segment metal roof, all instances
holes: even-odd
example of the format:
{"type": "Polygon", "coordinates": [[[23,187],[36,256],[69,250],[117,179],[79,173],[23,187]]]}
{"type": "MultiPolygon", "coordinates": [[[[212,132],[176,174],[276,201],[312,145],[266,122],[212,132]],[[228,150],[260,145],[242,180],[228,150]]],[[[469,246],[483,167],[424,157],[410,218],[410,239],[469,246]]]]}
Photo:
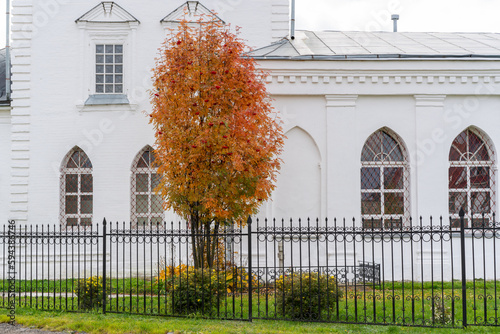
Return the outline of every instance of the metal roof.
{"type": "Polygon", "coordinates": [[[253,51],[249,55],[257,59],[282,59],[303,60],[312,59],[316,60],[394,58],[500,58],[500,34],[490,33],[433,33],[411,32],[351,32],[329,31],[316,32],[312,31],[297,31],[294,40],[284,39],[273,44],[253,51]]]}
{"type": "Polygon", "coordinates": [[[7,100],[6,97],[6,48],[2,48],[4,49],[0,49],[0,105],[3,105],[9,102],[7,100]]]}

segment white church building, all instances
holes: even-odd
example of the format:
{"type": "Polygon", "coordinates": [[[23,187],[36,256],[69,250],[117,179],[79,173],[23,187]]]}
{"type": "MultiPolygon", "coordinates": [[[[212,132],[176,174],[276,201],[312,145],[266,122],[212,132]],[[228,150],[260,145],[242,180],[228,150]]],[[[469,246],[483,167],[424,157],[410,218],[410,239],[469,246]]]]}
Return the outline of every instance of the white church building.
{"type": "Polygon", "coordinates": [[[232,25],[241,27],[242,36],[254,50],[253,55],[264,70],[268,71],[267,85],[287,137],[282,168],[273,200],[263,204],[260,216],[282,218],[355,218],[360,226],[377,228],[409,223],[410,217],[449,216],[456,222],[460,208],[465,210],[468,224],[491,220],[497,209],[497,151],[500,147],[500,34],[477,33],[345,32],[290,31],[290,0],[260,0],[146,1],[120,0],[114,1],[12,0],[11,31],[12,92],[8,100],[4,87],[0,111],[0,222],[14,219],[19,223],[88,226],[104,220],[127,221],[140,225],[175,219],[174,215],[162,211],[160,198],[152,190],[159,179],[151,165],[154,136],[147,114],[151,108],[148,90],[155,56],[170,27],[180,20],[185,9],[195,14],[216,12],[219,18],[232,25]]]}

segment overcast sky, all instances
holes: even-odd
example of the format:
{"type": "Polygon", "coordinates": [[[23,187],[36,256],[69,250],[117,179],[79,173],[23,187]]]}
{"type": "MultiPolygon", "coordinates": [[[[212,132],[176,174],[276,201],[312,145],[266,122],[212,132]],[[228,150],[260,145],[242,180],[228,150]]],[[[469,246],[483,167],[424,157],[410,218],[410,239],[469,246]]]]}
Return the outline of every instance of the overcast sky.
{"type": "MultiPolygon", "coordinates": [[[[376,31],[392,31],[392,24],[389,14],[400,14],[400,19],[398,26],[400,31],[454,32],[495,32],[500,33],[500,0],[296,0],[296,23],[297,29],[312,30],[376,31]]],[[[0,46],[5,46],[5,6],[6,0],[0,0],[0,46]]]]}

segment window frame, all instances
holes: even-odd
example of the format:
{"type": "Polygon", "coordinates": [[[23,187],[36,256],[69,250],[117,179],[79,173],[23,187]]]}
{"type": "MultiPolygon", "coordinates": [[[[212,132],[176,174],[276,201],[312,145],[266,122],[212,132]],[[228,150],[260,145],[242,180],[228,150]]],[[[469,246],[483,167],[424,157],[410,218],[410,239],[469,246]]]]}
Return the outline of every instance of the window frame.
{"type": "Polygon", "coordinates": [[[77,83],[80,85],[81,98],[76,102],[76,106],[79,111],[134,111],[138,109],[137,98],[142,98],[143,95],[139,88],[135,88],[131,92],[132,83],[138,81],[138,74],[136,70],[136,52],[129,52],[135,49],[136,41],[136,32],[139,22],[116,23],[77,22],[80,29],[80,77],[83,79],[77,83]],[[123,45],[123,92],[114,94],[96,93],[96,45],[100,44],[115,44],[123,45]]]}
{"type": "Polygon", "coordinates": [[[119,43],[108,44],[100,43],[96,43],[94,46],[94,57],[95,61],[94,68],[94,95],[102,95],[106,94],[115,95],[124,95],[125,90],[124,90],[125,68],[125,54],[124,45],[119,43]],[[113,58],[113,62],[111,63],[113,66],[113,70],[112,74],[107,74],[106,67],[108,63],[105,58],[110,55],[107,51],[107,46],[112,46],[113,50],[111,54],[113,58]],[[107,75],[112,75],[113,81],[111,84],[113,88],[113,92],[107,92],[107,86],[111,83],[107,83],[107,75]],[[116,63],[115,60],[117,55],[121,55],[122,59],[122,63],[116,63]],[[116,68],[117,64],[122,65],[121,73],[116,73],[116,68]],[[121,75],[122,78],[121,83],[115,83],[117,75],[121,75]],[[103,47],[103,52],[98,53],[96,48],[100,45],[104,46],[103,47]],[[103,66],[103,73],[97,73],[97,66],[103,66]],[[97,75],[102,75],[103,79],[102,83],[97,82],[97,75]],[[117,45],[122,47],[121,53],[116,54],[116,49],[117,45]],[[103,86],[103,92],[98,92],[97,88],[98,84],[103,86]],[[97,60],[98,55],[103,57],[103,61],[99,63],[97,60]],[[121,85],[121,92],[116,92],[117,85],[121,85]]]}
{"type": "Polygon", "coordinates": [[[94,196],[93,166],[91,161],[87,154],[80,148],[76,147],[67,154],[64,159],[61,168],[61,172],[60,211],[60,222],[62,227],[67,228],[91,228],[93,224],[94,196]],[[85,156],[90,164],[91,167],[83,167],[79,166],[75,168],[68,167],[69,162],[75,152],[79,152],[85,156]],[[77,175],[77,192],[67,192],[67,184],[66,180],[68,175],[77,175]],[[67,213],[67,196],[77,196],[77,204],[76,213],[67,213]],[[81,213],[82,205],[82,196],[91,196],[91,213],[81,213]],[[90,192],[86,192],[82,191],[82,175],[90,175],[91,186],[92,188],[90,192]],[[77,219],[77,223],[73,225],[68,224],[67,219],[77,219]],[[90,223],[86,223],[82,224],[82,219],[90,219],[90,223]]]}
{"type": "Polygon", "coordinates": [[[161,212],[152,212],[153,202],[153,196],[162,196],[157,193],[155,193],[152,185],[153,181],[153,175],[158,175],[158,168],[153,166],[153,160],[150,158],[154,156],[154,151],[151,146],[147,146],[140,151],[134,158],[131,169],[131,201],[130,210],[131,226],[134,228],[150,228],[163,226],[165,217],[165,212],[162,208],[161,212]],[[141,213],[136,212],[137,208],[137,195],[142,196],[147,195],[148,199],[147,212],[141,213]],[[146,174],[148,179],[147,192],[141,191],[137,191],[137,176],[140,174],[146,174]],[[147,167],[138,167],[138,164],[145,152],[149,152],[149,162],[147,167]],[[147,224],[139,224],[139,218],[147,218],[147,224]],[[152,219],[159,218],[160,222],[154,225],[152,223],[152,219]]]}
{"type": "Polygon", "coordinates": [[[361,212],[362,227],[365,229],[379,230],[384,229],[399,229],[408,224],[411,215],[410,198],[410,168],[407,150],[400,137],[392,131],[386,128],[382,128],[372,133],[365,141],[362,148],[360,175],[361,212]],[[372,159],[368,161],[364,160],[364,152],[368,142],[379,133],[384,133],[390,137],[397,145],[401,154],[401,160],[389,160],[385,159],[381,160],[376,160],[376,153],[372,159]],[[402,168],[402,188],[390,189],[385,187],[385,171],[389,168],[402,168]],[[387,194],[403,194],[403,213],[385,213],[386,207],[385,199],[387,194]],[[377,189],[363,188],[363,170],[367,168],[379,168],[379,185],[377,189]],[[380,213],[375,214],[369,213],[363,213],[363,196],[366,194],[380,194],[379,205],[380,213]]]}
{"type": "Polygon", "coordinates": [[[479,228],[491,222],[496,211],[496,159],[495,150],[489,137],[482,132],[470,127],[461,132],[453,138],[448,155],[448,211],[451,227],[456,228],[460,228],[460,219],[459,214],[460,208],[456,208],[453,213],[451,209],[451,195],[454,193],[466,193],[465,223],[465,227],[470,228],[479,228]],[[473,201],[472,196],[473,193],[489,193],[489,213],[474,213],[473,201]],[[488,168],[488,187],[477,188],[472,186],[472,180],[471,171],[475,168],[488,168]],[[451,172],[452,168],[464,168],[466,173],[466,184],[465,188],[451,188],[451,172]],[[467,151],[463,152],[467,156],[466,160],[461,160],[463,156],[459,150],[454,144],[463,133],[466,133],[466,147],[467,151]],[[483,144],[488,153],[489,160],[474,160],[469,158],[471,153],[477,153],[483,144]],[[475,152],[470,152],[469,140],[470,132],[481,140],[482,144],[475,152]],[[451,156],[453,148],[461,155],[460,160],[451,160],[451,156]]]}
{"type": "Polygon", "coordinates": [[[88,45],[87,55],[86,59],[87,63],[86,67],[88,72],[86,74],[86,81],[88,84],[86,96],[100,96],[108,94],[109,95],[117,96],[121,95],[128,96],[128,89],[130,85],[130,76],[133,72],[131,60],[127,55],[130,55],[129,48],[129,40],[128,36],[119,34],[115,36],[109,36],[105,37],[99,34],[97,35],[91,35],[88,45]],[[96,49],[97,45],[122,45],[123,66],[122,71],[122,86],[123,88],[122,93],[103,93],[97,92],[96,87],[97,84],[96,79],[97,72],[96,71],[96,49]]]}

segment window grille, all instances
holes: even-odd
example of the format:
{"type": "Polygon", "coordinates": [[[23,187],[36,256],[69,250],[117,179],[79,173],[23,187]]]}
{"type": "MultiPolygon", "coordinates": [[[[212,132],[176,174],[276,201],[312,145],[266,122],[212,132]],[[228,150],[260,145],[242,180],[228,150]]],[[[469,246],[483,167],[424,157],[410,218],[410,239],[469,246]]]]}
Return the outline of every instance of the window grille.
{"type": "Polygon", "coordinates": [[[493,147],[489,139],[484,135],[472,128],[468,128],[458,135],[453,142],[450,150],[449,157],[450,164],[449,171],[449,212],[451,220],[451,224],[455,227],[460,227],[459,210],[463,208],[465,215],[465,222],[467,227],[480,227],[492,221],[495,204],[495,183],[494,152],[493,147]]]}
{"type": "Polygon", "coordinates": [[[96,47],[96,84],[95,89],[97,94],[123,94],[123,45],[97,44],[96,47]]]}
{"type": "Polygon", "coordinates": [[[401,224],[405,223],[410,218],[409,184],[409,174],[407,154],[398,136],[387,130],[382,129],[371,135],[366,141],[362,151],[361,162],[361,208],[363,228],[378,229],[384,229],[401,228],[401,224]]]}
{"type": "Polygon", "coordinates": [[[160,183],[161,177],[157,172],[157,168],[154,164],[155,158],[154,153],[152,148],[148,146],[137,155],[132,166],[131,185],[131,221],[134,227],[158,226],[162,224],[164,217],[163,203],[161,195],[154,191],[160,183]]]}
{"type": "Polygon", "coordinates": [[[65,157],[61,172],[61,224],[64,226],[74,227],[82,226],[87,227],[92,225],[93,205],[93,186],[92,165],[87,155],[79,148],[75,148],[65,157]]]}

